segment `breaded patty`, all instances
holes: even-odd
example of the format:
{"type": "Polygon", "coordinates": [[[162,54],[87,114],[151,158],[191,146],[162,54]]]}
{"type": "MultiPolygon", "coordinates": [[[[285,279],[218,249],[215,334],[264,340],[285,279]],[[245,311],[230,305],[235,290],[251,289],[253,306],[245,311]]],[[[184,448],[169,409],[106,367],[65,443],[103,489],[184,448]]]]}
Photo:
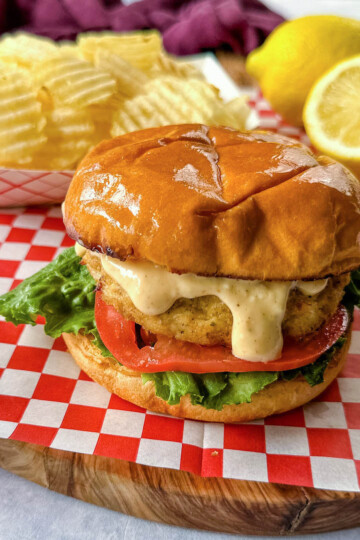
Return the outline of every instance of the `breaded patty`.
{"type": "MultiPolygon", "coordinates": [[[[105,302],[114,306],[126,319],[134,321],[142,326],[151,333],[171,336],[177,339],[207,345],[219,344],[231,346],[232,315],[230,310],[217,296],[206,296],[189,299],[182,298],[177,300],[170,309],[159,315],[147,315],[138,310],[134,305],[124,289],[109,276],[102,271],[100,260],[97,255],[87,252],[83,259],[94,279],[101,282],[103,298],[105,302]]],[[[297,338],[316,331],[336,310],[343,296],[344,288],[349,282],[350,274],[343,274],[329,279],[326,288],[318,294],[310,297],[303,294],[297,289],[291,289],[289,296],[286,311],[282,326],[284,334],[297,338]]]]}

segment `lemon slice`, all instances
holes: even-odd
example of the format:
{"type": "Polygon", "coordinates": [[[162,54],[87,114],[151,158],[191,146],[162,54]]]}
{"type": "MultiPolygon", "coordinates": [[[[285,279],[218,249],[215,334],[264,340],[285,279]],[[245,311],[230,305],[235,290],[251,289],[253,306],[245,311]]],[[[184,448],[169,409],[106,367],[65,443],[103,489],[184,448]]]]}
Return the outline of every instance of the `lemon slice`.
{"type": "Polygon", "coordinates": [[[360,170],[360,54],[342,61],[328,71],[315,83],[310,92],[305,105],[303,119],[308,136],[315,147],[322,152],[342,162],[356,172],[360,170]]]}

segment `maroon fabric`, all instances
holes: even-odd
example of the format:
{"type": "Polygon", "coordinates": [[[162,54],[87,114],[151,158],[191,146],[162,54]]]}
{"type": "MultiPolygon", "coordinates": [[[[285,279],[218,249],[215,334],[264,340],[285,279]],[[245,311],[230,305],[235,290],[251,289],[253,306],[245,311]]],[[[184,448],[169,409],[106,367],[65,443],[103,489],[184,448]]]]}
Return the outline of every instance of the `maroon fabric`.
{"type": "Polygon", "coordinates": [[[225,44],[236,52],[247,53],[260,44],[263,40],[277,25],[283,21],[282,17],[268,9],[259,0],[143,0],[127,6],[122,5],[121,0],[0,0],[0,28],[1,32],[19,28],[55,39],[73,39],[78,33],[83,31],[107,29],[117,31],[127,31],[137,29],[155,28],[162,32],[165,47],[169,52],[180,55],[197,53],[203,50],[215,48],[225,44]]]}

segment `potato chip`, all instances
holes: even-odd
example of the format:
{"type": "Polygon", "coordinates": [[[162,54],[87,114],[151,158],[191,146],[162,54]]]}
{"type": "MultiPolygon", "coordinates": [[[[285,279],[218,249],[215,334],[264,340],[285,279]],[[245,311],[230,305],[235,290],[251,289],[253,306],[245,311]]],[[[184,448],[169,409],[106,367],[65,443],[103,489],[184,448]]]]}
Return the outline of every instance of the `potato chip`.
{"type": "Polygon", "coordinates": [[[115,112],[113,118],[113,123],[111,131],[111,136],[116,136],[141,129],[169,124],[170,123],[176,123],[176,121],[171,121],[159,108],[159,102],[153,100],[153,96],[149,95],[145,95],[143,96],[138,96],[125,102],[122,108],[115,112]]]}
{"type": "Polygon", "coordinates": [[[152,80],[145,86],[143,95],[139,95],[125,101],[113,115],[113,125],[111,131],[112,136],[121,135],[130,131],[169,124],[188,123],[202,123],[212,125],[225,125],[244,130],[249,110],[245,102],[245,97],[236,98],[227,104],[222,100],[217,89],[205,81],[195,78],[186,80],[171,76],[164,76],[152,80]]]}
{"type": "Polygon", "coordinates": [[[44,131],[47,137],[47,141],[38,152],[35,153],[31,164],[32,168],[57,169],[70,169],[75,167],[77,163],[85,154],[93,144],[94,124],[85,110],[61,107],[45,112],[46,124],[44,131]]]}
{"type": "Polygon", "coordinates": [[[250,107],[246,104],[247,98],[245,95],[236,98],[225,104],[217,105],[214,109],[212,118],[211,122],[219,125],[223,125],[237,129],[241,130],[246,129],[246,125],[248,117],[250,113],[250,107]]]}
{"type": "Polygon", "coordinates": [[[105,102],[116,90],[116,81],[109,74],[94,67],[91,63],[75,57],[69,56],[55,57],[44,61],[34,67],[34,77],[39,88],[42,87],[47,88],[53,99],[56,106],[85,107],[92,104],[105,102]]]}
{"type": "Polygon", "coordinates": [[[148,82],[149,78],[145,73],[134,66],[121,57],[105,49],[98,49],[95,53],[94,60],[95,66],[109,73],[112,77],[116,79],[118,84],[118,91],[123,95],[127,97],[132,97],[143,92],[144,85],[148,82]]]}
{"type": "Polygon", "coordinates": [[[125,101],[123,106],[114,114],[113,126],[111,132],[113,136],[119,135],[130,131],[169,124],[199,122],[208,123],[212,116],[214,104],[219,98],[217,90],[206,82],[196,79],[183,80],[172,76],[168,76],[152,80],[146,85],[145,94],[125,101]]]}
{"type": "Polygon", "coordinates": [[[11,69],[6,65],[2,64],[0,67],[1,71],[0,82],[0,160],[2,163],[11,162],[16,162],[20,164],[27,163],[31,158],[31,154],[43,145],[46,140],[44,133],[45,120],[41,110],[41,105],[36,99],[36,94],[31,88],[22,71],[11,69]]]}
{"type": "Polygon", "coordinates": [[[42,89],[41,87],[37,94],[37,99],[41,104],[42,111],[48,111],[53,109],[54,105],[52,97],[47,89],[43,87],[42,89]]]}
{"type": "Polygon", "coordinates": [[[51,39],[40,37],[24,32],[19,32],[14,34],[5,34],[0,41],[0,59],[6,59],[6,61],[12,61],[18,66],[30,69],[34,61],[41,61],[47,58],[58,55],[59,53],[57,45],[51,39]]]}
{"type": "Polygon", "coordinates": [[[56,43],[49,39],[22,33],[7,35],[0,39],[0,65],[3,73],[0,82],[0,158],[4,164],[12,163],[47,169],[72,169],[89,149],[101,140],[142,128],[187,122],[228,125],[240,129],[244,128],[249,111],[242,97],[225,104],[216,88],[205,81],[200,71],[194,66],[163,51],[160,33],[151,30],[121,34],[110,32],[79,34],[77,42],[63,41],[56,43]]]}
{"type": "Polygon", "coordinates": [[[62,41],[57,42],[58,52],[60,56],[73,56],[78,58],[82,58],[81,52],[80,52],[79,48],[76,43],[71,41],[64,40],[62,41]]]}
{"type": "Polygon", "coordinates": [[[153,29],[148,31],[134,32],[123,34],[118,34],[113,32],[87,33],[79,34],[77,42],[84,58],[90,61],[94,62],[96,50],[105,49],[119,56],[134,66],[144,71],[149,71],[153,65],[157,61],[162,49],[162,40],[160,34],[153,29]]]}
{"type": "Polygon", "coordinates": [[[159,55],[156,63],[155,63],[150,71],[150,75],[153,77],[157,77],[163,75],[173,75],[177,77],[186,79],[189,78],[199,78],[204,80],[204,77],[201,71],[192,64],[182,60],[177,59],[177,58],[164,52],[159,55]]]}
{"type": "MultiPolygon", "coordinates": [[[[189,115],[189,121],[196,122],[201,118],[203,122],[208,122],[211,118],[215,101],[220,100],[218,89],[206,82],[195,78],[184,81],[170,76],[165,78],[159,78],[151,82],[152,91],[156,92],[165,99],[171,95],[171,101],[175,104],[177,100],[183,101],[182,110],[186,111],[186,115],[189,115]]],[[[183,121],[188,121],[184,119],[183,121]]]]}
{"type": "Polygon", "coordinates": [[[113,96],[104,104],[89,106],[86,110],[95,126],[95,130],[93,136],[93,143],[96,144],[102,140],[111,138],[111,129],[113,121],[113,116],[116,110],[123,106],[124,98],[122,98],[118,95],[113,96]]]}

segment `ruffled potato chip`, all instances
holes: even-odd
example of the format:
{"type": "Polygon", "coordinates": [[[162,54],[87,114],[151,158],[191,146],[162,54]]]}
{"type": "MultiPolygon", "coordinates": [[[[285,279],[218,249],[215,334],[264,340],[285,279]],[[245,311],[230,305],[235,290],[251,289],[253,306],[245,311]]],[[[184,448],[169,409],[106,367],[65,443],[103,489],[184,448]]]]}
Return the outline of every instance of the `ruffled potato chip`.
{"type": "Polygon", "coordinates": [[[96,52],[100,49],[109,51],[119,56],[137,68],[144,71],[149,71],[158,60],[162,50],[162,42],[161,35],[155,30],[143,31],[120,34],[111,32],[89,33],[78,34],[77,42],[83,57],[88,60],[94,62],[96,52]]]}
{"type": "Polygon", "coordinates": [[[249,115],[249,108],[246,102],[248,98],[244,95],[236,98],[226,103],[222,103],[219,107],[219,105],[215,106],[212,117],[211,122],[218,125],[222,125],[230,127],[241,130],[246,129],[246,125],[247,119],[249,115]]]}
{"type": "Polygon", "coordinates": [[[143,92],[145,84],[149,81],[149,77],[142,71],[135,67],[123,58],[112,52],[105,49],[99,49],[95,52],[94,59],[95,66],[100,69],[109,73],[117,81],[119,93],[127,97],[132,97],[143,92]]]}
{"type": "Polygon", "coordinates": [[[115,114],[111,134],[115,136],[131,131],[170,124],[185,123],[211,123],[214,107],[223,103],[220,99],[218,90],[204,81],[197,79],[184,80],[173,76],[167,76],[151,80],[145,89],[145,93],[132,99],[126,100],[123,105],[115,114]]]}
{"type": "Polygon", "coordinates": [[[36,98],[36,94],[29,84],[22,70],[17,70],[5,64],[0,64],[1,75],[0,76],[0,161],[3,163],[14,163],[25,164],[29,162],[33,153],[39,149],[46,141],[46,137],[44,133],[44,129],[46,121],[41,109],[41,105],[36,98]]]}
{"type": "Polygon", "coordinates": [[[150,77],[158,77],[162,75],[172,75],[181,78],[185,79],[190,78],[198,78],[204,80],[204,76],[198,68],[192,64],[183,60],[180,60],[164,51],[159,56],[156,63],[152,67],[149,73],[150,77]]]}
{"type": "Polygon", "coordinates": [[[87,111],[82,109],[78,110],[71,108],[61,107],[45,112],[46,124],[44,131],[48,141],[34,154],[30,166],[33,168],[46,168],[62,170],[74,168],[78,162],[86,153],[93,143],[93,139],[95,127],[87,111]]]}
{"type": "Polygon", "coordinates": [[[216,88],[207,82],[200,71],[191,64],[170,55],[163,50],[161,36],[156,30],[123,33],[105,32],[80,34],[76,42],[65,41],[56,43],[51,40],[22,32],[4,35],[0,41],[0,163],[8,166],[50,169],[73,169],[89,149],[102,140],[134,130],[168,124],[189,123],[221,124],[244,129],[249,110],[242,97],[225,104],[216,88]]]}
{"type": "Polygon", "coordinates": [[[51,57],[59,55],[59,47],[50,39],[33,35],[25,32],[18,32],[13,34],[5,34],[0,41],[0,60],[4,60],[8,62],[12,62],[20,67],[30,69],[34,62],[38,62],[51,57]]]}
{"type": "Polygon", "coordinates": [[[51,95],[56,106],[68,106],[81,108],[93,104],[105,102],[116,90],[116,81],[109,73],[100,70],[94,67],[91,63],[73,56],[65,56],[51,58],[40,63],[34,66],[34,78],[39,88],[43,87],[47,89],[51,95]]]}

